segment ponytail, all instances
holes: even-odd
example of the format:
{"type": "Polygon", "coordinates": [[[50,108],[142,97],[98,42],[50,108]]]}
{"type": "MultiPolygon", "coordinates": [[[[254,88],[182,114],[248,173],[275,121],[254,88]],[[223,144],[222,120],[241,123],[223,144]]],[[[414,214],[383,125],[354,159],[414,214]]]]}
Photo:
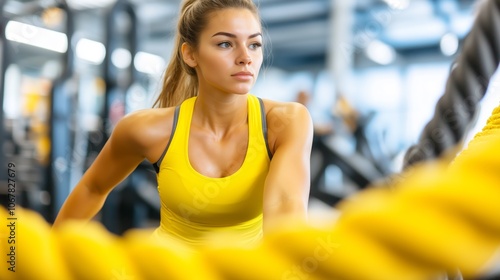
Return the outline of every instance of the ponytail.
{"type": "Polygon", "coordinates": [[[178,105],[188,98],[196,96],[198,91],[198,79],[195,70],[189,66],[183,61],[180,46],[182,45],[181,40],[179,35],[177,35],[175,44],[176,48],[172,55],[171,60],[164,74],[162,90],[161,91],[153,106],[157,108],[163,108],[176,106],[178,105]]]}

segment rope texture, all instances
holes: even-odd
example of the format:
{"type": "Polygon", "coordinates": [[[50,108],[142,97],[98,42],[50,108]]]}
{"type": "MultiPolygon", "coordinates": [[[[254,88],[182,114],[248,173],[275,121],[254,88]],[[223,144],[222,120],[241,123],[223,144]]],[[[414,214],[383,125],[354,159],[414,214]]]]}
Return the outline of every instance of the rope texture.
{"type": "Polygon", "coordinates": [[[200,249],[194,250],[172,240],[152,240],[150,230],[131,230],[122,237],[112,235],[96,222],[87,223],[69,222],[52,232],[50,226],[38,213],[25,209],[15,209],[15,216],[8,216],[4,208],[0,212],[0,219],[8,225],[0,227],[0,279],[58,279],[129,280],[152,279],[200,279],[211,280],[222,279],[277,280],[308,279],[396,279],[401,280],[428,279],[460,270],[465,279],[476,279],[489,266],[494,254],[500,250],[500,187],[500,148],[500,106],[493,113],[483,131],[476,136],[452,164],[436,161],[417,166],[393,188],[370,188],[339,204],[342,215],[335,221],[326,219],[323,226],[290,223],[267,235],[259,246],[248,248],[236,246],[225,236],[218,237],[200,249]],[[14,227],[7,226],[14,221],[14,227]],[[18,220],[7,220],[14,217],[18,220]]]}
{"type": "Polygon", "coordinates": [[[463,48],[454,65],[446,84],[445,93],[438,101],[432,118],[424,128],[417,143],[407,150],[403,163],[403,170],[419,162],[439,157],[450,148],[455,146],[461,141],[474,117],[477,109],[478,104],[485,94],[490,80],[497,68],[500,60],[500,0],[489,0],[483,2],[470,32],[464,40],[463,48]]]}

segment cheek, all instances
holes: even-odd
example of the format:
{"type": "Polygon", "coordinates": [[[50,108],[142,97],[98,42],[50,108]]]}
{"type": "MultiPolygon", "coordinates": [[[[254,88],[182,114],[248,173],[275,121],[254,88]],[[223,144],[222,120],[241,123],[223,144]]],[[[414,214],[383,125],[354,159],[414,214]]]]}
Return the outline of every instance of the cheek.
{"type": "Polygon", "coordinates": [[[218,74],[224,69],[227,68],[227,62],[222,58],[215,55],[212,55],[208,54],[204,56],[203,55],[202,61],[201,59],[199,64],[201,69],[201,70],[205,76],[210,77],[216,76],[218,74]]]}
{"type": "Polygon", "coordinates": [[[256,64],[261,65],[263,61],[263,52],[261,51],[259,52],[257,52],[253,53],[252,58],[252,59],[255,65],[256,64]]]}
{"type": "Polygon", "coordinates": [[[263,59],[261,55],[260,57],[258,57],[254,60],[253,67],[257,71],[259,71],[263,63],[263,59]]]}
{"type": "Polygon", "coordinates": [[[211,55],[206,61],[208,62],[206,68],[207,66],[208,70],[218,68],[224,69],[230,67],[233,63],[229,56],[221,56],[211,55]]]}

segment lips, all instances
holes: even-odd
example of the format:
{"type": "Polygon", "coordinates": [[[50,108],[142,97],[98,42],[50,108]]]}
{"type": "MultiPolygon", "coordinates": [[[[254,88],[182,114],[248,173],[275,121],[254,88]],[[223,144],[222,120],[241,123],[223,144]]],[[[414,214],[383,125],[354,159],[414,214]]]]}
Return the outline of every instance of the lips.
{"type": "Polygon", "coordinates": [[[254,75],[250,72],[244,71],[240,72],[239,72],[232,75],[232,76],[241,77],[252,76],[254,75]]]}

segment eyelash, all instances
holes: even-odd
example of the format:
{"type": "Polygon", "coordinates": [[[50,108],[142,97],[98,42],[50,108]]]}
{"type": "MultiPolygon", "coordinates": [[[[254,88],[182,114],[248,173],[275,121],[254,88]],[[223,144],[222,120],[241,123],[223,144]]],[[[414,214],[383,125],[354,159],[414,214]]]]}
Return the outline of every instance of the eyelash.
{"type": "Polygon", "coordinates": [[[260,43],[254,43],[250,45],[256,46],[254,48],[254,49],[262,47],[262,44],[260,43]]]}
{"type": "Polygon", "coordinates": [[[222,45],[229,45],[230,47],[231,43],[229,42],[222,42],[216,45],[220,46],[218,47],[227,48],[222,45]]]}
{"type": "MultiPolygon", "coordinates": [[[[220,46],[218,47],[227,48],[222,45],[227,45],[231,46],[231,43],[229,42],[222,42],[216,45],[220,46]]],[[[261,43],[253,43],[249,46],[254,46],[253,49],[259,48],[263,46],[262,45],[261,43]]]]}

